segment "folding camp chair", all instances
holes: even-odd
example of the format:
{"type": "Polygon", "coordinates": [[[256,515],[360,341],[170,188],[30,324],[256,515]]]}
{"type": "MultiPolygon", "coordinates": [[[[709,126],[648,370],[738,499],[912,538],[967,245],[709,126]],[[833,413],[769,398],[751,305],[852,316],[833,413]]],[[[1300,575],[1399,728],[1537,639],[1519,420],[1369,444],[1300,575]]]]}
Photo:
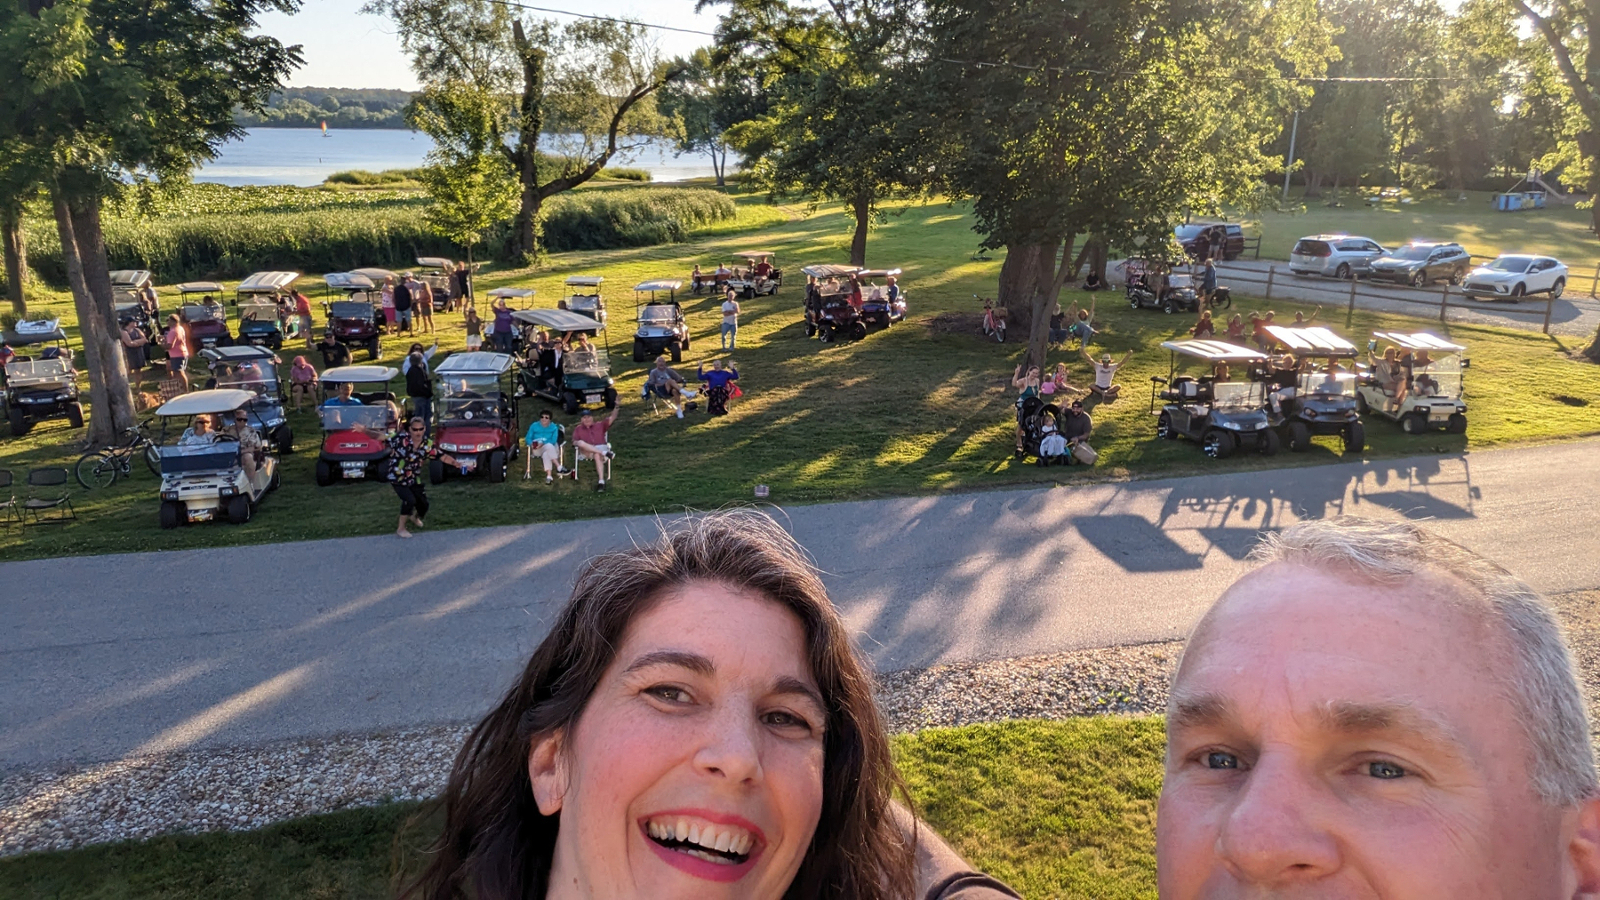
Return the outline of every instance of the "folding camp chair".
{"type": "Polygon", "coordinates": [[[9,527],[14,521],[20,523],[22,519],[22,511],[19,507],[17,497],[12,489],[14,484],[13,473],[9,470],[0,470],[0,490],[8,493],[7,499],[0,501],[0,512],[4,513],[5,526],[9,527]]]}
{"type": "Polygon", "coordinates": [[[65,487],[68,483],[69,473],[65,468],[30,469],[28,476],[30,494],[23,504],[24,514],[32,512],[34,525],[60,523],[75,519],[76,515],[65,487]],[[41,512],[55,509],[56,515],[42,518],[41,512]],[[39,489],[48,489],[43,497],[35,492],[39,489]]]}

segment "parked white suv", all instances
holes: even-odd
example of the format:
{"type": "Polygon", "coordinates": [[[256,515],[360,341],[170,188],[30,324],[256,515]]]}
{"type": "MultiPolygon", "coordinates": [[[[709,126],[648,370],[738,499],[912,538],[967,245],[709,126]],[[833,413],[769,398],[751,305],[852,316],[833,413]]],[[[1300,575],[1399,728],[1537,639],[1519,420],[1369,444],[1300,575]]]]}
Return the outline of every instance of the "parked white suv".
{"type": "Polygon", "coordinates": [[[1343,234],[1321,234],[1302,238],[1297,242],[1290,255],[1290,269],[1294,274],[1329,276],[1346,279],[1366,273],[1372,261],[1388,252],[1380,244],[1368,238],[1343,234]]]}
{"type": "Polygon", "coordinates": [[[1502,255],[1487,265],[1476,267],[1468,273],[1463,290],[1467,295],[1483,298],[1505,298],[1515,302],[1526,294],[1547,293],[1554,299],[1562,295],[1566,283],[1568,268],[1558,260],[1550,257],[1526,255],[1502,255]]]}

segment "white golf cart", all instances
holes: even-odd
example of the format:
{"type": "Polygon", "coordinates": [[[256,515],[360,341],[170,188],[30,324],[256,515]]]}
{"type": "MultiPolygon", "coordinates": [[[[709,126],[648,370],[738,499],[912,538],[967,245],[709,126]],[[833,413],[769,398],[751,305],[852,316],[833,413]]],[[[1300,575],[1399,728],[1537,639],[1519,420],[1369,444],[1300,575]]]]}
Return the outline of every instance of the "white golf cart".
{"type": "Polygon", "coordinates": [[[605,304],[601,292],[601,287],[604,280],[602,276],[573,276],[565,279],[565,284],[572,289],[568,297],[559,302],[558,308],[575,312],[588,317],[603,325],[606,320],[605,304]]]}
{"type": "Polygon", "coordinates": [[[56,320],[19,321],[3,332],[3,340],[19,354],[0,373],[0,402],[12,436],[19,437],[27,433],[35,422],[64,417],[72,428],[83,427],[84,419],[72,353],[66,344],[67,336],[56,320]],[[35,347],[41,348],[36,357],[30,349],[35,347]]]}
{"type": "Polygon", "coordinates": [[[1252,450],[1268,457],[1280,450],[1280,437],[1269,425],[1265,386],[1258,382],[1233,380],[1232,366],[1245,367],[1265,363],[1268,359],[1260,352],[1221,341],[1209,340],[1164,341],[1161,346],[1170,351],[1169,376],[1152,376],[1151,413],[1155,412],[1156,391],[1165,403],[1158,417],[1157,437],[1170,440],[1186,437],[1199,443],[1207,457],[1223,459],[1240,449],[1252,450]],[[1178,374],[1180,358],[1199,360],[1211,371],[1199,377],[1178,374]]]}
{"type": "Polygon", "coordinates": [[[1399,422],[1407,434],[1418,434],[1439,430],[1464,434],[1468,425],[1463,388],[1463,372],[1469,365],[1465,347],[1430,333],[1375,332],[1368,346],[1370,363],[1356,388],[1356,403],[1362,414],[1374,414],[1399,422]],[[1381,343],[1398,350],[1399,361],[1390,364],[1377,352],[1381,343]]]}
{"type": "Polygon", "coordinates": [[[196,416],[204,415],[231,420],[236,411],[250,410],[258,395],[252,390],[218,389],[193,392],[170,400],[155,412],[163,421],[161,440],[160,526],[166,530],[190,523],[210,521],[225,516],[231,524],[244,524],[250,520],[259,501],[279,484],[278,462],[266,443],[252,478],[247,476],[238,441],[225,434],[218,434],[210,440],[201,442],[171,435],[174,431],[186,434],[196,416]]]}
{"type": "Polygon", "coordinates": [[[1297,327],[1270,325],[1264,330],[1288,351],[1252,371],[1253,377],[1267,385],[1273,424],[1293,452],[1310,450],[1312,436],[1339,436],[1345,453],[1358,454],[1365,448],[1364,430],[1355,396],[1357,377],[1353,370],[1358,351],[1354,345],[1324,326],[1297,327]]]}
{"type": "Polygon", "coordinates": [[[782,272],[771,263],[775,255],[769,251],[742,251],[734,255],[745,259],[746,267],[736,271],[720,288],[724,291],[732,289],[745,299],[752,299],[758,295],[772,295],[776,293],[782,281],[782,272]]]}
{"type": "Polygon", "coordinates": [[[637,328],[633,340],[632,358],[636,363],[652,360],[663,353],[670,353],[673,362],[681,360],[682,352],[690,347],[691,341],[684,314],[675,296],[676,290],[682,287],[682,280],[660,279],[640,283],[634,287],[637,328]],[[658,293],[668,293],[668,298],[658,298],[658,293]]]}

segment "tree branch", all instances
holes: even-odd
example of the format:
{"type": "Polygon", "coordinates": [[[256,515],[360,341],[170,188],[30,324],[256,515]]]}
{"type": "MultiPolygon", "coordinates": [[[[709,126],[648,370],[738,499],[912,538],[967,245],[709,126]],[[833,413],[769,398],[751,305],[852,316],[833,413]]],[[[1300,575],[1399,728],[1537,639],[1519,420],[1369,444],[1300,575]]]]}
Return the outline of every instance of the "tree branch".
{"type": "Polygon", "coordinates": [[[1567,48],[1563,44],[1551,21],[1538,13],[1524,0],[1514,0],[1515,4],[1543,35],[1551,49],[1556,62],[1592,128],[1600,125],[1600,105],[1590,87],[1578,71],[1567,48]]]}
{"type": "Polygon", "coordinates": [[[537,188],[536,193],[541,201],[586,182],[596,175],[618,150],[618,136],[623,120],[631,108],[650,94],[682,75],[687,70],[679,68],[670,70],[660,80],[635,87],[616,109],[609,126],[607,148],[596,156],[578,173],[554,179],[537,188]]]}

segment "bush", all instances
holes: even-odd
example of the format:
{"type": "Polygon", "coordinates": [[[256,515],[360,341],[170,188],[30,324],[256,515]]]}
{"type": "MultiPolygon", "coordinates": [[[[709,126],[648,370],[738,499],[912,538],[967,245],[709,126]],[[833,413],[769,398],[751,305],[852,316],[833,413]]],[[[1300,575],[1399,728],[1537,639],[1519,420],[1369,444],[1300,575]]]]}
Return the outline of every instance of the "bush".
{"type": "Polygon", "coordinates": [[[336,184],[362,186],[387,185],[397,185],[421,181],[421,169],[391,169],[378,172],[372,172],[364,170],[350,170],[333,173],[325,179],[325,184],[336,184]]]}
{"type": "Polygon", "coordinates": [[[643,182],[648,182],[652,180],[650,173],[645,169],[622,167],[605,167],[597,174],[596,178],[602,180],[609,180],[643,182]]]}
{"type": "Polygon", "coordinates": [[[735,218],[736,206],[728,196],[714,190],[671,188],[628,188],[602,191],[586,191],[560,195],[545,206],[544,236],[545,248],[552,252],[623,248],[685,241],[696,228],[735,218]]]}

